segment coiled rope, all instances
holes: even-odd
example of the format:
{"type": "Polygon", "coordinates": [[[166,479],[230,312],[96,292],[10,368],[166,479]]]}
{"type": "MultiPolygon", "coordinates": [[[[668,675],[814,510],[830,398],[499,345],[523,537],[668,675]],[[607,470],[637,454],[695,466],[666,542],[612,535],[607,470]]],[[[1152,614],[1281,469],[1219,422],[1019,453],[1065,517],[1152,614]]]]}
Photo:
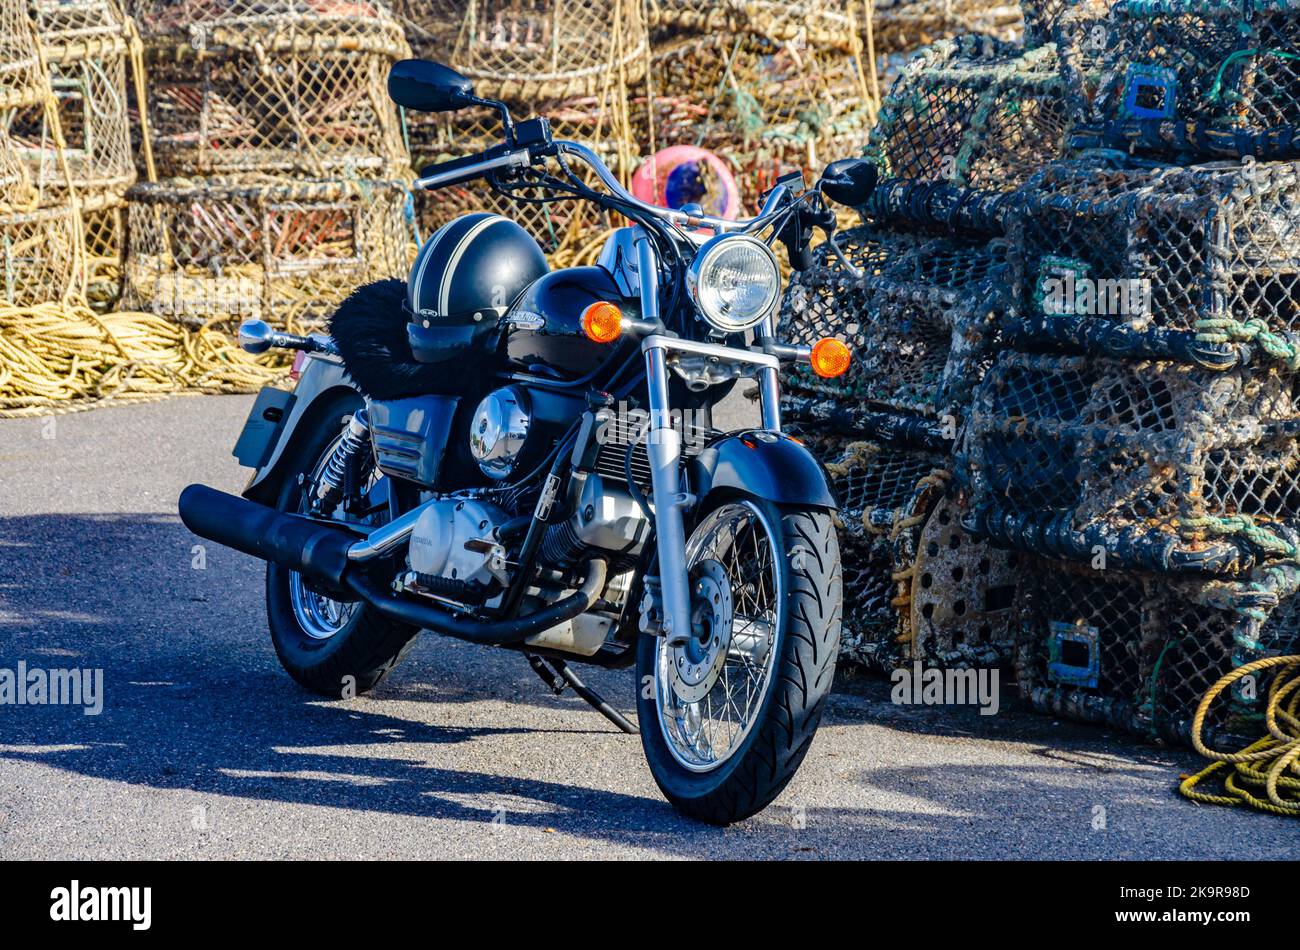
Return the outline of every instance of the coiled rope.
{"type": "Polygon", "coordinates": [[[282,353],[258,360],[240,350],[227,334],[211,327],[186,328],[151,314],[128,312],[97,314],[83,302],[62,301],[23,307],[0,304],[0,416],[31,415],[74,411],[109,402],[155,399],[178,392],[226,393],[249,392],[284,377],[287,367],[282,353]]]}
{"type": "Polygon", "coordinates": [[[1197,752],[1213,762],[1196,774],[1183,777],[1178,787],[1182,795],[1196,802],[1228,806],[1244,805],[1273,814],[1300,817],[1300,655],[1262,658],[1239,667],[1217,681],[1200,701],[1192,722],[1192,740],[1197,752]],[[1221,753],[1206,747],[1202,736],[1206,716],[1215,699],[1237,681],[1269,669],[1278,669],[1269,688],[1264,718],[1269,734],[1236,753],[1221,753]],[[1199,791],[1197,785],[1216,774],[1222,778],[1223,792],[1199,791]]]}

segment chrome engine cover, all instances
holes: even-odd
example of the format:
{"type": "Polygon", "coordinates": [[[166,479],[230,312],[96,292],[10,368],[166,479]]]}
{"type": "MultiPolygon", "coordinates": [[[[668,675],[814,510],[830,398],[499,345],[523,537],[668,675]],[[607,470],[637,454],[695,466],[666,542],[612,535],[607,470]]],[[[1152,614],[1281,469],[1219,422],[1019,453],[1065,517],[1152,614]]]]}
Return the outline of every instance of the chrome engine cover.
{"type": "Polygon", "coordinates": [[[471,424],[470,437],[470,451],[484,474],[495,479],[503,479],[510,475],[526,442],[531,422],[528,392],[519,386],[507,386],[489,393],[480,403],[476,410],[471,424]]]}
{"type": "Polygon", "coordinates": [[[415,573],[486,585],[502,571],[500,547],[495,538],[495,529],[509,518],[504,511],[495,505],[476,499],[461,499],[451,498],[428,503],[421,512],[411,535],[408,556],[409,566],[415,573]]]}

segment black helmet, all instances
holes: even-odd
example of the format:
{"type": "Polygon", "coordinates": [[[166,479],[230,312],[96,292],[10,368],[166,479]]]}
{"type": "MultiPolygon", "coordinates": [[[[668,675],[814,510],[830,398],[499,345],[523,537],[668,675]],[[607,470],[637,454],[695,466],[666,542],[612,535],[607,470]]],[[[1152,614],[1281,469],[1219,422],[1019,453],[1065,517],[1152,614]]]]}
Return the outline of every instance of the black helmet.
{"type": "Polygon", "coordinates": [[[463,356],[478,340],[491,333],[516,297],[532,282],[549,271],[547,262],[537,242],[519,225],[497,214],[474,213],[455,219],[438,230],[422,246],[413,265],[407,288],[408,336],[414,358],[425,363],[441,363],[463,356]]]}

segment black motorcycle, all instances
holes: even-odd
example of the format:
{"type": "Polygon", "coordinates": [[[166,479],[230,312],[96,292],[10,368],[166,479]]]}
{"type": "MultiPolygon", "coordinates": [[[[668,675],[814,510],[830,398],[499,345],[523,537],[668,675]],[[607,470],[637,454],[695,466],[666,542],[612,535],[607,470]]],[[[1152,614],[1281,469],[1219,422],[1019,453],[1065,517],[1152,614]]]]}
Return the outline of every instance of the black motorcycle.
{"type": "Polygon", "coordinates": [[[821,465],[799,441],[781,433],[779,379],[783,367],[800,360],[827,377],[847,370],[850,352],[837,339],[799,348],[775,339],[781,273],[771,245],[782,240],[795,266],[806,265],[814,228],[833,233],[834,217],[823,198],[861,206],[875,185],[875,168],[859,160],[836,161],[810,189],[797,174],[778,181],[757,217],[736,222],[707,215],[696,205],[668,211],[631,197],[589,147],[552,138],[545,118],[515,123],[503,103],[474,96],[470,80],[437,63],[409,60],[393,67],[388,92],[405,108],[433,112],[488,105],[501,113],[504,141],[482,153],[427,168],[415,185],[430,190],[484,178],[499,192],[532,201],[587,200],[634,223],[611,234],[596,265],[551,271],[534,239],[499,214],[470,214],[452,221],[423,243],[407,282],[383,281],[356,289],[331,318],[330,333],[295,337],[254,321],[241,327],[241,343],[253,353],[275,346],[301,350],[296,390],[263,389],[235,449],[239,462],[256,470],[242,498],[193,484],[179,498],[181,519],[196,534],[268,561],[265,598],[272,639],[284,668],[307,689],[336,698],[371,689],[401,660],[420,629],[521,652],[551,689],[571,688],[626,732],[636,727],[583,683],[567,662],[636,668],[639,729],[648,763],[663,793],[682,813],[722,825],[764,809],[788,783],[809,748],[832,684],[840,630],[841,572],[832,493],[821,465]],[[742,378],[756,378],[763,427],[727,433],[713,429],[711,408],[742,378]]]}

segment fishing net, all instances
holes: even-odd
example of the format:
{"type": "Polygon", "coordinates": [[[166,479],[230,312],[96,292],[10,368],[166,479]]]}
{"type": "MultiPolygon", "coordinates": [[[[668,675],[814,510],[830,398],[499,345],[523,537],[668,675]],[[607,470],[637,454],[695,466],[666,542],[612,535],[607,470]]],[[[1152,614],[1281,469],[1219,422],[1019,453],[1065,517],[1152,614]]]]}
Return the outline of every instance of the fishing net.
{"type": "Polygon", "coordinates": [[[1166,571],[1238,571],[1263,558],[1294,558],[1300,495],[1300,422],[1292,378],[1272,371],[1205,371],[1187,365],[1003,352],[976,391],[963,453],[963,470],[970,483],[970,526],[980,535],[1049,555],[1166,571]]]}
{"type": "Polygon", "coordinates": [[[1246,4],[1233,0],[1121,0],[1111,7],[1102,76],[1086,131],[1108,145],[1193,155],[1268,158],[1300,156],[1300,19],[1293,4],[1280,0],[1262,0],[1246,4]]]}
{"type": "Polygon", "coordinates": [[[1013,318],[1008,329],[1013,343],[1056,345],[1132,358],[1172,358],[1214,368],[1273,360],[1292,368],[1300,366],[1300,309],[1296,304],[1300,283],[1300,165],[1289,163],[1220,164],[1185,168],[1117,169],[1082,163],[1063,163],[1047,167],[1021,190],[1018,213],[1011,214],[1009,267],[1013,318]]]}
{"type": "Polygon", "coordinates": [[[146,43],[150,77],[149,116],[154,148],[164,176],[212,175],[251,172],[272,172],[324,177],[341,175],[380,178],[401,174],[409,165],[396,110],[386,94],[386,77],[393,62],[410,54],[399,23],[382,4],[347,0],[142,0],[139,16],[146,43]]]}
{"type": "Polygon", "coordinates": [[[839,400],[929,416],[963,418],[972,387],[991,362],[996,326],[1004,308],[1002,294],[1005,248],[1001,242],[975,243],[943,238],[929,239],[859,228],[839,234],[837,241],[863,276],[855,279],[825,247],[817,250],[812,267],[795,275],[785,296],[780,323],[784,340],[808,346],[825,337],[837,337],[849,342],[854,358],[848,373],[834,380],[821,379],[802,366],[791,371],[786,387],[839,400]]]}
{"type": "Polygon", "coordinates": [[[197,181],[172,180],[134,185],[129,194],[132,247],[126,263],[127,305],[189,325],[232,324],[243,318],[260,318],[297,330],[316,328],[336,302],[358,285],[382,278],[404,276],[409,266],[413,242],[405,184],[398,182],[314,181],[248,177],[197,181]]]}
{"type": "Polygon", "coordinates": [[[1024,52],[1019,46],[984,36],[964,36],[939,42],[915,57],[889,89],[865,154],[879,165],[883,175],[907,179],[940,180],[971,187],[1008,189],[1021,183],[1043,164],[1062,155],[1068,130],[1068,106],[1054,46],[1024,52]]]}
{"type": "MultiPolygon", "coordinates": [[[[1300,636],[1300,599],[1295,596],[1295,572],[1247,583],[1172,581],[1163,575],[1092,570],[1084,566],[1029,558],[1021,565],[1019,600],[1020,629],[1015,670],[1022,695],[1041,711],[1127,730],[1143,737],[1189,743],[1192,717],[1200,698],[1213,683],[1234,668],[1262,656],[1295,652],[1300,636]]],[[[1238,747],[1242,737],[1257,734],[1268,682],[1258,681],[1217,707],[1206,731],[1212,746],[1238,747]]]]}
{"type": "Polygon", "coordinates": [[[875,114],[875,103],[868,92],[860,58],[856,53],[835,47],[775,41],[743,31],[737,34],[679,35],[666,40],[653,51],[650,99],[636,99],[633,111],[633,142],[658,148],[674,145],[697,145],[715,152],[731,165],[747,215],[757,213],[763,194],[783,175],[796,171],[811,175],[832,160],[861,152],[875,114]]]}

